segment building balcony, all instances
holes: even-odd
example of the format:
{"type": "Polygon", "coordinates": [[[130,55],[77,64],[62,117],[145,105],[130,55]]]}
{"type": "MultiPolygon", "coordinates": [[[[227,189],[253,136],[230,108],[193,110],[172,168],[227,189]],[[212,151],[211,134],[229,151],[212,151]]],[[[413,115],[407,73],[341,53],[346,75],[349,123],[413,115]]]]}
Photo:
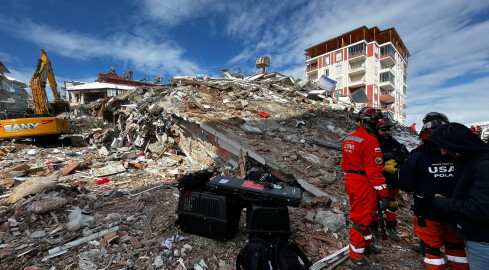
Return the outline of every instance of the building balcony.
{"type": "Polygon", "coordinates": [[[389,54],[385,54],[387,55],[384,55],[380,57],[380,61],[382,65],[386,65],[390,66],[395,64],[395,60],[393,56],[394,55],[389,54]]]}
{"type": "Polygon", "coordinates": [[[316,81],[318,78],[318,72],[317,68],[314,70],[307,71],[309,72],[307,74],[311,81],[316,81]]]}
{"type": "Polygon", "coordinates": [[[317,70],[319,66],[318,63],[318,58],[314,58],[313,60],[307,61],[306,62],[306,72],[311,72],[309,71],[317,70]]]}
{"type": "Polygon", "coordinates": [[[380,103],[380,107],[382,108],[386,108],[393,109],[395,108],[395,104],[387,104],[381,101],[380,103]]]}
{"type": "Polygon", "coordinates": [[[306,59],[306,63],[307,65],[316,63],[316,65],[318,61],[318,57],[312,58],[308,57],[310,58],[306,59]]]}
{"type": "Polygon", "coordinates": [[[406,118],[407,117],[405,112],[403,112],[402,115],[403,118],[406,118]]]}
{"type": "Polygon", "coordinates": [[[366,59],[367,57],[365,52],[361,52],[363,53],[354,54],[356,55],[349,56],[348,60],[350,63],[355,62],[362,61],[366,59]]]}
{"type": "Polygon", "coordinates": [[[391,91],[395,89],[395,85],[390,81],[379,82],[379,87],[383,89],[384,90],[386,90],[391,91]]]}
{"type": "Polygon", "coordinates": [[[318,69],[317,65],[316,67],[306,68],[306,72],[308,73],[313,71],[317,71],[318,69]]]}
{"type": "Polygon", "coordinates": [[[392,94],[391,92],[387,91],[382,91],[380,97],[380,101],[384,102],[386,104],[394,103],[395,102],[395,98],[392,94]]]}
{"type": "Polygon", "coordinates": [[[366,81],[364,76],[360,76],[362,77],[350,77],[348,87],[352,88],[365,86],[366,85],[366,81]]]}
{"type": "Polygon", "coordinates": [[[354,64],[350,65],[349,74],[350,75],[357,75],[362,74],[366,72],[366,67],[364,62],[359,62],[358,64],[354,64]]]}
{"type": "Polygon", "coordinates": [[[383,66],[385,65],[381,66],[380,73],[389,72],[390,72],[394,74],[394,70],[393,67],[395,66],[383,66]]]}
{"type": "Polygon", "coordinates": [[[403,109],[407,109],[407,105],[405,104],[402,105],[403,109]]]}

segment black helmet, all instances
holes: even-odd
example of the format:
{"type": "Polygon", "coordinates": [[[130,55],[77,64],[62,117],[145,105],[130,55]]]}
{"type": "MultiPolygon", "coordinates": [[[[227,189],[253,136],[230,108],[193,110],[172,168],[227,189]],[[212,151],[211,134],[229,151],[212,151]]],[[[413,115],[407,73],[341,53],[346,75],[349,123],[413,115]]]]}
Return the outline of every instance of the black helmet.
{"type": "Polygon", "coordinates": [[[380,119],[377,123],[377,129],[388,128],[392,128],[390,127],[394,126],[394,122],[391,119],[387,118],[384,118],[380,119]]]}
{"type": "Polygon", "coordinates": [[[446,115],[441,113],[435,112],[431,112],[427,114],[426,114],[424,118],[423,119],[423,124],[425,124],[430,121],[434,120],[438,120],[443,122],[444,123],[449,123],[449,121],[446,115]]]}
{"type": "Polygon", "coordinates": [[[436,119],[429,121],[424,124],[419,134],[419,136],[421,139],[425,139],[435,130],[439,127],[444,124],[446,124],[447,123],[439,120],[439,119],[436,119]]]}

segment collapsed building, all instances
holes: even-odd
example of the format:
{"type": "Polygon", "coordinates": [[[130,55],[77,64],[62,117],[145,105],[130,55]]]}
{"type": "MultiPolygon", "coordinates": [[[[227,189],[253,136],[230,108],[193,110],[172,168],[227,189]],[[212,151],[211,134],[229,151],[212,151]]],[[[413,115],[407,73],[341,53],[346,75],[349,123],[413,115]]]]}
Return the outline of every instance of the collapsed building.
{"type": "MultiPolygon", "coordinates": [[[[236,237],[227,242],[219,242],[188,234],[181,245],[175,225],[176,219],[175,211],[178,192],[171,184],[180,176],[197,170],[212,169],[219,174],[240,177],[252,170],[267,171],[289,185],[301,187],[304,191],[301,207],[290,208],[292,234],[291,239],[314,261],[333,253],[348,245],[347,231],[348,201],[343,185],[343,174],[341,166],[341,140],[356,128],[355,113],[359,107],[347,99],[335,99],[323,91],[312,93],[313,86],[298,87],[298,81],[278,73],[261,73],[243,78],[237,78],[231,75],[224,78],[194,77],[175,77],[170,79],[171,85],[142,86],[92,104],[92,111],[100,111],[106,122],[89,118],[80,118],[74,121],[90,146],[64,149],[56,154],[50,149],[35,150],[20,146],[6,157],[5,166],[1,172],[5,179],[10,179],[6,192],[15,187],[14,183],[35,175],[48,177],[58,175],[55,193],[39,194],[1,208],[3,229],[0,257],[5,262],[14,262],[18,254],[28,263],[42,266],[55,265],[67,267],[64,259],[78,256],[77,266],[108,267],[112,263],[121,267],[180,269],[229,269],[246,240],[246,233],[241,229],[236,237]],[[60,224],[70,221],[69,215],[56,209],[45,212],[55,216],[36,214],[33,220],[23,208],[46,196],[57,198],[61,193],[73,206],[77,205],[96,220],[80,226],[86,228],[92,226],[102,239],[84,244],[87,236],[68,230],[60,224]],[[67,239],[77,243],[79,249],[59,254],[61,245],[67,239]],[[49,256],[36,256],[32,248],[33,240],[49,252],[49,256]],[[50,236],[43,238],[32,237],[33,232],[50,236]],[[28,235],[27,239],[16,239],[14,235],[28,235]],[[167,248],[167,242],[173,242],[176,249],[167,248]],[[139,190],[127,189],[136,185],[140,185],[139,190]],[[52,164],[53,155],[58,160],[52,164]],[[54,239],[66,239],[58,243],[54,239]]],[[[415,241],[407,236],[402,246],[387,248],[406,253],[405,270],[420,265],[407,248],[415,241]]],[[[412,138],[411,130],[398,125],[393,132],[412,148],[418,142],[412,138]]],[[[401,228],[408,230],[410,221],[408,196],[403,194],[401,228]]],[[[393,254],[388,254],[393,268],[399,269],[393,254]]],[[[12,194],[2,198],[11,199],[12,194]]]]}

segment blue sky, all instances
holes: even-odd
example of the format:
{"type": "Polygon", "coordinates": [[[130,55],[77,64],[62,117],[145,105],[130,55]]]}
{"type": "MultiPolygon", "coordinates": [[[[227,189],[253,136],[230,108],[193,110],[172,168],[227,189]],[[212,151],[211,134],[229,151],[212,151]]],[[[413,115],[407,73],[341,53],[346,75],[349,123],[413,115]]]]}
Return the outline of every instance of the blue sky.
{"type": "Polygon", "coordinates": [[[0,59],[11,72],[10,76],[28,83],[40,55],[39,48],[45,49],[52,61],[58,84],[62,85],[65,80],[94,81],[99,72],[105,73],[110,66],[115,66],[119,75],[129,69],[134,71],[134,79],[163,77],[163,81],[178,75],[199,75],[219,76],[220,69],[238,66],[248,75],[254,72],[254,62],[257,57],[270,56],[272,64],[270,70],[297,77],[305,77],[304,49],[361,26],[385,28],[395,27],[410,52],[407,85],[407,125],[417,121],[419,129],[422,117],[429,111],[444,112],[451,120],[466,123],[489,120],[489,1],[427,1],[423,0],[401,1],[358,1],[354,0],[312,1],[292,0],[268,1],[188,0],[168,1],[164,0],[114,1],[2,0],[0,12],[0,59]]]}

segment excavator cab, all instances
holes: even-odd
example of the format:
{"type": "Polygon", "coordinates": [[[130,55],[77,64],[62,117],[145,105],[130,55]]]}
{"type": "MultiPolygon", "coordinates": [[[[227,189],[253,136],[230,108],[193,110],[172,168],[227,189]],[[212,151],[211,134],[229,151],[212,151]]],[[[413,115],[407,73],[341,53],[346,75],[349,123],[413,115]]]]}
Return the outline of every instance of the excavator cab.
{"type": "Polygon", "coordinates": [[[49,113],[54,116],[57,116],[63,113],[67,113],[71,112],[71,108],[68,102],[66,101],[60,100],[62,101],[56,101],[50,102],[50,106],[49,113]]]}

